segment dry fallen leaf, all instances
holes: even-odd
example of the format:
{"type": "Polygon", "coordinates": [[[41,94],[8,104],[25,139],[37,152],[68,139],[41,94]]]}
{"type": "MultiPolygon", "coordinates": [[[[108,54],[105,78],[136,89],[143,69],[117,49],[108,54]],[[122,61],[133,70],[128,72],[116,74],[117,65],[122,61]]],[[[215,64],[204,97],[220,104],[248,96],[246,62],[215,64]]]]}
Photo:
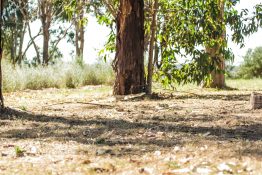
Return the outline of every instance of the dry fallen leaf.
{"type": "Polygon", "coordinates": [[[91,161],[87,159],[88,160],[84,160],[80,163],[83,164],[90,164],[91,162],[91,161]]]}

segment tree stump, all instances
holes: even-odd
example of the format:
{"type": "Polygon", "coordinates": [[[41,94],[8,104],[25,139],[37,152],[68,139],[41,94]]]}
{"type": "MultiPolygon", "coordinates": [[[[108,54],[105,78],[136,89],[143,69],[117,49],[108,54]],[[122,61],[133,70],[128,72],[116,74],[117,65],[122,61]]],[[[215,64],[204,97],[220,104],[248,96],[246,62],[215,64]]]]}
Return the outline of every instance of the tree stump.
{"type": "Polygon", "coordinates": [[[262,109],[262,94],[256,93],[253,92],[251,95],[250,101],[252,109],[262,109]]]}

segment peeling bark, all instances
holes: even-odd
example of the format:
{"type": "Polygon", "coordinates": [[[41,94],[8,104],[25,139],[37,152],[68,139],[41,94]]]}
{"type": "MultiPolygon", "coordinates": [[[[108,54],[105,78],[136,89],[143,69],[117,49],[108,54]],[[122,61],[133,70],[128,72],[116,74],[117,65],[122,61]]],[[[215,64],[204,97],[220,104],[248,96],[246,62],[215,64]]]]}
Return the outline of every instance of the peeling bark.
{"type": "Polygon", "coordinates": [[[120,3],[119,12],[117,16],[117,30],[116,53],[116,57],[113,64],[114,71],[116,72],[116,78],[114,86],[114,95],[122,95],[135,94],[140,93],[145,91],[145,86],[144,63],[144,10],[143,12],[144,4],[144,0],[121,0],[120,3]]]}

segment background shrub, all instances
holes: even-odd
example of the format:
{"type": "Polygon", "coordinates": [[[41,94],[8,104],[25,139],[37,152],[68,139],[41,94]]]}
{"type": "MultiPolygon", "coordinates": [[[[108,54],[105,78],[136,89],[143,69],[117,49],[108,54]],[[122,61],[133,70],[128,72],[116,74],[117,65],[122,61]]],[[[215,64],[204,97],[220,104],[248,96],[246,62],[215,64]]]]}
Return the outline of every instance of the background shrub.
{"type": "Polygon", "coordinates": [[[5,60],[3,63],[3,88],[4,92],[8,92],[27,89],[32,89],[34,90],[46,88],[76,88],[81,86],[92,85],[98,85],[102,84],[107,85],[112,85],[114,78],[114,74],[110,64],[106,63],[98,63],[90,65],[84,64],[81,65],[76,62],[74,63],[59,63],[45,67],[41,66],[34,67],[26,65],[19,66],[15,66],[15,67],[5,60]]]}

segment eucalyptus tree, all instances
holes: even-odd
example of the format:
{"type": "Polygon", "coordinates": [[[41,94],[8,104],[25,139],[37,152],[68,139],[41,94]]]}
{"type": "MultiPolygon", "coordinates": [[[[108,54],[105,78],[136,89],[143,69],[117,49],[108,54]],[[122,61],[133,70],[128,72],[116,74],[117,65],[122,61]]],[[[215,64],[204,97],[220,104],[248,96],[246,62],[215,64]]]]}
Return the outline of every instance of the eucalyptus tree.
{"type": "Polygon", "coordinates": [[[144,64],[144,0],[120,0],[119,12],[118,12],[116,20],[117,31],[116,50],[116,57],[114,61],[114,69],[116,73],[116,78],[114,86],[114,95],[121,95],[134,94],[144,92],[145,85],[144,64]]]}
{"type": "Polygon", "coordinates": [[[24,39],[26,32],[27,25],[26,24],[29,18],[29,4],[28,0],[6,0],[5,3],[3,11],[4,25],[4,31],[3,35],[5,36],[4,39],[5,46],[7,53],[11,55],[10,56],[12,63],[14,64],[18,63],[21,64],[24,54],[23,48],[25,43],[24,44],[24,39]]]}
{"type": "Polygon", "coordinates": [[[106,51],[115,52],[115,58],[112,64],[114,70],[116,74],[113,93],[116,95],[123,95],[134,94],[138,93],[145,92],[146,84],[144,65],[145,36],[144,25],[145,18],[144,9],[144,0],[101,0],[93,4],[94,12],[100,24],[104,24],[111,28],[111,32],[108,41],[105,46],[105,48],[99,53],[106,53],[106,51]]]}
{"type": "Polygon", "coordinates": [[[160,49],[161,67],[158,76],[164,84],[169,85],[173,83],[184,83],[195,82],[200,83],[204,80],[210,84],[215,80],[214,85],[218,87],[224,86],[224,60],[231,60],[235,57],[228,46],[228,35],[226,35],[226,27],[229,27],[232,31],[232,40],[241,47],[244,45],[244,36],[254,33],[261,25],[261,4],[255,5],[255,12],[250,16],[245,8],[240,12],[237,11],[235,7],[238,1],[224,0],[211,0],[199,1],[191,0],[187,1],[179,0],[164,2],[163,0],[159,10],[161,13],[158,20],[163,22],[160,25],[157,38],[160,49]],[[184,63],[179,62],[179,60],[184,60],[184,63]],[[212,80],[211,74],[214,75],[212,80]],[[219,81],[215,82],[217,78],[219,81]]]}
{"type": "MultiPolygon", "coordinates": [[[[153,61],[154,53],[154,49],[156,50],[155,46],[156,40],[157,21],[158,9],[159,3],[158,5],[158,0],[154,0],[154,1],[153,5],[151,2],[151,13],[152,19],[151,23],[150,30],[151,31],[149,36],[150,36],[149,50],[148,63],[148,67],[147,84],[147,94],[151,94],[152,92],[152,81],[154,69],[154,59],[153,61]]],[[[155,56],[159,53],[155,52],[155,56]]]]}
{"type": "Polygon", "coordinates": [[[206,50],[206,52],[210,57],[211,59],[216,60],[217,64],[216,62],[215,66],[217,69],[211,72],[211,80],[209,84],[206,84],[206,82],[204,82],[206,86],[209,86],[213,88],[223,88],[226,86],[225,83],[225,73],[224,75],[225,69],[225,59],[224,54],[220,51],[225,43],[226,41],[226,35],[225,10],[226,0],[218,0],[216,6],[217,10],[211,14],[210,15],[210,16],[214,16],[213,18],[215,21],[215,17],[217,22],[221,27],[222,28],[213,28],[212,32],[210,32],[210,40],[215,42],[213,43],[215,44],[208,44],[204,46],[206,50]]]}
{"type": "Polygon", "coordinates": [[[73,24],[73,20],[70,25],[66,27],[62,26],[59,25],[61,25],[60,21],[61,17],[64,13],[65,8],[68,4],[67,5],[68,1],[54,0],[39,0],[37,1],[38,11],[38,15],[42,25],[41,26],[42,33],[43,37],[42,54],[42,63],[43,65],[47,65],[56,58],[58,57],[62,57],[62,53],[60,51],[57,47],[61,40],[65,38],[69,29],[70,29],[73,24]],[[56,28],[54,28],[58,26],[60,27],[56,28]]]}
{"type": "Polygon", "coordinates": [[[48,65],[49,59],[49,47],[50,33],[50,29],[53,18],[54,10],[54,5],[52,1],[53,0],[38,0],[39,14],[40,19],[42,24],[43,36],[43,65],[48,65]]]}
{"type": "Polygon", "coordinates": [[[83,61],[84,46],[85,40],[85,35],[84,37],[85,31],[85,25],[87,20],[85,16],[86,12],[87,4],[88,3],[87,0],[79,0],[76,4],[76,6],[78,13],[76,13],[75,20],[75,43],[76,57],[82,61],[83,61]]]}
{"type": "Polygon", "coordinates": [[[3,86],[2,81],[3,83],[2,74],[2,63],[1,65],[2,61],[3,52],[2,37],[2,30],[3,18],[3,14],[4,0],[0,0],[0,107],[2,111],[4,107],[3,89],[3,86]]]}
{"type": "Polygon", "coordinates": [[[65,7],[65,13],[61,17],[64,21],[69,22],[73,22],[74,27],[74,31],[72,33],[72,31],[68,34],[69,38],[69,40],[75,47],[75,54],[76,60],[80,61],[82,64],[83,60],[83,57],[85,41],[85,31],[88,20],[88,16],[91,11],[92,6],[97,3],[88,0],[68,1],[69,0],[63,2],[67,2],[67,4],[65,7]]]}
{"type": "Polygon", "coordinates": [[[154,51],[153,46],[155,42],[155,30],[149,31],[146,26],[151,26],[151,28],[155,28],[157,11],[153,9],[158,7],[158,3],[152,3],[153,1],[146,0],[141,2],[137,1],[120,1],[120,3],[115,0],[102,0],[101,3],[105,4],[106,10],[96,11],[99,22],[105,24],[111,28],[111,33],[103,51],[108,50],[112,52],[117,51],[113,63],[113,68],[116,73],[116,78],[114,88],[114,94],[123,95],[144,92],[151,93],[152,77],[153,72],[152,59],[153,55],[152,52],[154,51]],[[145,52],[149,51],[148,62],[148,72],[147,81],[145,76],[144,64],[145,52]],[[130,22],[133,17],[137,21],[130,22]],[[137,33],[133,31],[137,29],[137,33]],[[114,30],[115,25],[117,30],[114,30]]]}
{"type": "MultiPolygon", "coordinates": [[[[248,17],[247,11],[244,10],[238,13],[234,6],[240,1],[222,0],[209,0],[199,1],[191,0],[187,1],[181,0],[150,0],[146,1],[143,13],[145,14],[144,27],[144,52],[148,51],[149,58],[147,83],[142,83],[141,86],[149,92],[151,91],[151,81],[153,69],[152,60],[159,69],[157,76],[164,84],[169,85],[173,83],[184,83],[195,82],[200,83],[204,80],[208,83],[220,87],[224,86],[224,63],[225,59],[231,59],[235,58],[228,46],[228,35],[226,35],[226,26],[230,27],[233,32],[232,37],[234,42],[242,46],[244,42],[243,40],[244,36],[255,32],[260,25],[261,16],[260,13],[260,5],[256,6],[256,11],[252,17],[248,17]],[[213,74],[213,80],[217,79],[222,80],[217,83],[211,79],[213,74]],[[178,61],[183,59],[184,63],[178,61]]],[[[121,15],[121,10],[126,10],[119,6],[119,1],[115,0],[101,0],[100,3],[104,3],[106,11],[98,16],[98,20],[106,24],[112,28],[112,32],[106,45],[106,49],[113,51],[116,49],[116,57],[113,63],[117,75],[116,86],[118,86],[121,78],[118,78],[119,70],[126,70],[131,65],[128,61],[118,64],[118,53],[120,49],[116,43],[116,48],[114,43],[119,41],[119,22],[115,12],[121,15]],[[114,23],[117,23],[117,31],[114,30],[114,23]],[[108,17],[103,14],[110,14],[108,17]]],[[[127,48],[124,54],[132,53],[127,48]]],[[[125,87],[123,84],[119,87],[125,87]]],[[[126,33],[130,32],[128,29],[126,33]]],[[[128,93],[132,93],[130,90],[128,93]]]]}

